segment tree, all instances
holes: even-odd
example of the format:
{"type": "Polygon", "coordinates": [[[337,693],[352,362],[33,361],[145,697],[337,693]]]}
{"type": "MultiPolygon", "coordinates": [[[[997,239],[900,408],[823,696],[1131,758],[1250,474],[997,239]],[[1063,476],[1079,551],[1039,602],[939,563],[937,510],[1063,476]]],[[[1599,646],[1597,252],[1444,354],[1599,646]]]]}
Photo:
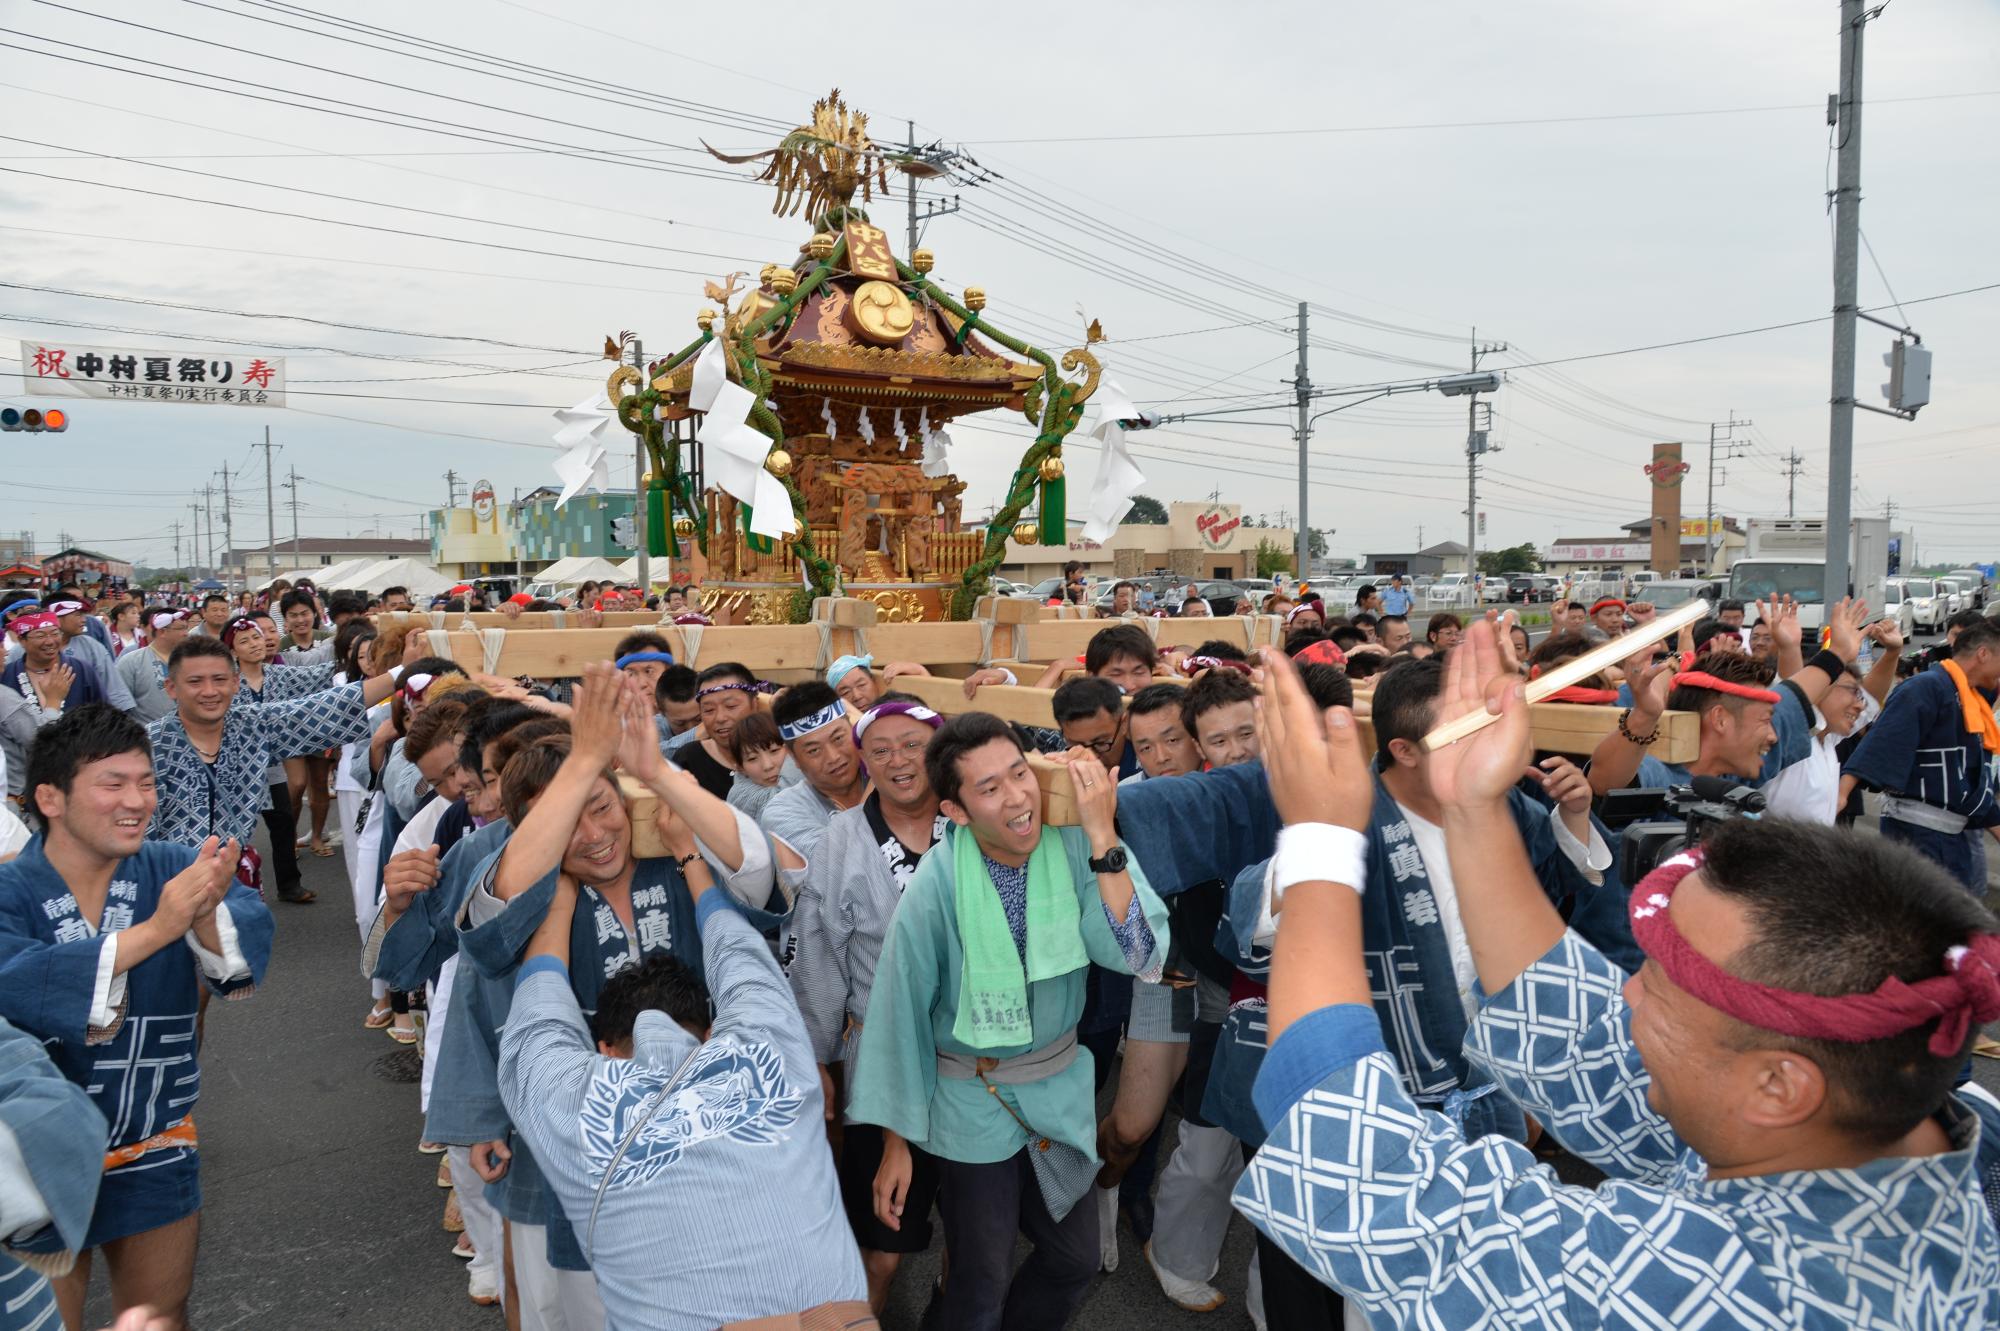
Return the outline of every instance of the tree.
{"type": "Polygon", "coordinates": [[[1169,521],[1168,511],[1159,501],[1148,496],[1140,495],[1135,498],[1131,509],[1123,521],[1127,523],[1141,525],[1166,525],[1169,521]]]}
{"type": "Polygon", "coordinates": [[[1309,558],[1316,559],[1324,558],[1327,554],[1328,548],[1326,537],[1332,529],[1309,528],[1307,532],[1309,558]]]}
{"type": "Polygon", "coordinates": [[[1293,551],[1273,544],[1267,539],[1260,539],[1254,553],[1255,577],[1268,578],[1281,571],[1293,572],[1293,551]]]}
{"type": "Polygon", "coordinates": [[[1478,571],[1483,574],[1526,572],[1539,572],[1541,567],[1538,553],[1532,543],[1524,543],[1516,546],[1498,550],[1480,552],[1477,557],[1478,571]]]}

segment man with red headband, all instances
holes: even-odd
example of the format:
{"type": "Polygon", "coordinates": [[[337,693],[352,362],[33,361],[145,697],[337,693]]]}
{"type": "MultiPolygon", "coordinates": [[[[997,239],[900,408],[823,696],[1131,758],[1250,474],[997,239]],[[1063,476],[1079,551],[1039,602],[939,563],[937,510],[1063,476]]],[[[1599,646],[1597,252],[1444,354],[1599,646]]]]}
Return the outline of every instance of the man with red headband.
{"type": "Polygon", "coordinates": [[[1585,635],[1593,642],[1601,642],[1620,635],[1625,631],[1627,603],[1618,597],[1603,597],[1592,603],[1589,612],[1591,624],[1585,635]]]}
{"type": "Polygon", "coordinates": [[[95,702],[109,701],[103,683],[89,662],[65,655],[66,638],[57,616],[31,607],[8,621],[7,634],[19,645],[21,654],[0,670],[0,687],[19,695],[37,714],[51,717],[64,711],[95,702]]]}
{"type": "Polygon", "coordinates": [[[1567,929],[1535,878],[1506,802],[1534,748],[1521,683],[1503,667],[1491,626],[1480,623],[1451,660],[1440,721],[1497,709],[1497,723],[1430,755],[1449,854],[1469,890],[1460,901],[1483,995],[1464,1052],[1567,1148],[1611,1177],[1602,1189],[1566,1186],[1525,1148],[1496,1134],[1470,1143],[1447,1116],[1422,1110],[1404,1091],[1373,1006],[1361,930],[1370,785],[1351,713],[1317,711],[1282,661],[1268,663],[1264,747],[1271,788],[1285,822],[1273,882],[1282,892],[1268,1013],[1273,1042],[1255,1091],[1270,1134],[1236,1190],[1236,1202],[1253,1224],[1382,1327],[1773,1327],[1879,1331],[2000,1325],[2000,1241],[1981,1188],[2000,1168],[2000,1101],[1953,1082],[1978,1024],[2000,1016],[2000,924],[1925,862],[1878,838],[1790,822],[1732,822],[1632,892],[1633,926],[1650,959],[1630,978],[1567,929]]]}
{"type": "MultiPolygon", "coordinates": [[[[1756,786],[1812,755],[1813,711],[1858,654],[1866,617],[1865,603],[1841,600],[1828,617],[1829,645],[1773,687],[1773,665],[1739,652],[1707,651],[1685,664],[1673,655],[1641,671],[1631,685],[1634,703],[1595,749],[1588,772],[1596,795],[1628,786],[1654,790],[1688,783],[1693,775],[1728,776],[1756,786]],[[1668,763],[1647,753],[1665,710],[1695,712],[1700,718],[1700,750],[1695,760],[1685,765],[1668,763]]],[[[1772,619],[1780,654],[1798,658],[1800,629],[1795,608],[1772,619]]]]}

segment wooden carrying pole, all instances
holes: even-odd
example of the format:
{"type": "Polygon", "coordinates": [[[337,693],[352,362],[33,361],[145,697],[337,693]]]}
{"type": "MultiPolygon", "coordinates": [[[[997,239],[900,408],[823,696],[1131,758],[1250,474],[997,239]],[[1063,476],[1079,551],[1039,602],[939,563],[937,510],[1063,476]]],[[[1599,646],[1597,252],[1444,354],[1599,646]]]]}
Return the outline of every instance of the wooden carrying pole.
{"type": "MultiPolygon", "coordinates": [[[[1599,673],[1668,638],[1708,615],[1708,603],[1697,598],[1559,665],[1527,683],[1525,693],[1529,704],[1541,702],[1555,693],[1599,673]]],[[[1425,748],[1435,750],[1477,732],[1499,719],[1495,714],[1483,711],[1466,714],[1432,730],[1425,738],[1425,748]]],[[[1691,754],[1671,761],[1689,761],[1696,755],[1691,754]]]]}

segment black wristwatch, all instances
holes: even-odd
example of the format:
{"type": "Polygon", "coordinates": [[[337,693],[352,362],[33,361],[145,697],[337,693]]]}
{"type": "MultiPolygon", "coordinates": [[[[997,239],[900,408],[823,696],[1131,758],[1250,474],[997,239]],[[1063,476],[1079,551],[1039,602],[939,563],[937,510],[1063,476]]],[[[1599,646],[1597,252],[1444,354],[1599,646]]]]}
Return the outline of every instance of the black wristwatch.
{"type": "Polygon", "coordinates": [[[1094,873],[1100,874],[1121,872],[1126,869],[1128,862],[1127,850],[1121,845],[1116,845],[1103,857],[1093,857],[1088,860],[1088,867],[1094,873]]]}

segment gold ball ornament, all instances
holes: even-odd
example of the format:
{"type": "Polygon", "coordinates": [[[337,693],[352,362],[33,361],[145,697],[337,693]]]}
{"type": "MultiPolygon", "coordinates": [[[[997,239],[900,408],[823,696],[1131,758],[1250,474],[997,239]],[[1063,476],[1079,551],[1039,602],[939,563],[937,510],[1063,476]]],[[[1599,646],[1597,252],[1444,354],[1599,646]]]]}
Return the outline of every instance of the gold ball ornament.
{"type": "Polygon", "coordinates": [[[911,265],[917,272],[926,274],[932,271],[934,266],[934,254],[930,249],[920,247],[911,252],[911,265]]]}
{"type": "Polygon", "coordinates": [[[1065,464],[1061,458],[1051,455],[1043,459],[1039,466],[1039,473],[1042,480],[1046,482],[1053,482],[1063,477],[1065,470],[1065,464]]]}
{"type": "Polygon", "coordinates": [[[694,536],[696,528],[693,519],[684,516],[674,519],[673,528],[676,537],[685,540],[694,536]]]}
{"type": "Polygon", "coordinates": [[[782,448],[773,448],[766,457],[765,467],[773,476],[784,477],[792,470],[793,460],[790,454],[782,448]]]}
{"type": "Polygon", "coordinates": [[[1012,533],[1013,540],[1018,545],[1027,546],[1040,544],[1039,525],[1031,521],[1023,521],[1015,526],[1012,533]]]}
{"type": "Polygon", "coordinates": [[[767,285],[781,297],[788,297],[796,290],[798,283],[797,275],[792,269],[774,265],[767,285]]]}
{"type": "Polygon", "coordinates": [[[760,270],[760,285],[766,287],[770,286],[773,274],[781,265],[773,263],[766,263],[760,270]]]}
{"type": "Polygon", "coordinates": [[[705,332],[710,330],[714,321],[718,316],[717,311],[711,308],[703,308],[698,311],[696,320],[698,328],[705,332]]]}
{"type": "Polygon", "coordinates": [[[963,303],[966,309],[975,313],[981,311],[986,307],[987,299],[986,293],[982,287],[971,286],[964,289],[963,298],[963,303]]]}
{"type": "Polygon", "coordinates": [[[807,243],[807,252],[814,260],[823,261],[831,256],[835,242],[834,237],[829,233],[821,232],[813,235],[807,243]]]}

